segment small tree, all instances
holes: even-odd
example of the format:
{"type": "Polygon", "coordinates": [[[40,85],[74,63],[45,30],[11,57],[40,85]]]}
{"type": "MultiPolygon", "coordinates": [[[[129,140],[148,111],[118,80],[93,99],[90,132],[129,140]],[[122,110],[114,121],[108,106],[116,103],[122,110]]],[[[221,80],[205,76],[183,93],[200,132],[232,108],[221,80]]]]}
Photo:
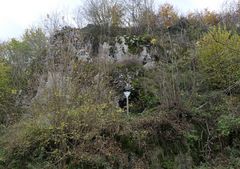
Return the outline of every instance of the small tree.
{"type": "Polygon", "coordinates": [[[145,2],[145,3],[138,19],[139,28],[140,26],[142,29],[146,29],[148,34],[149,32],[150,34],[150,30],[152,32],[156,27],[157,21],[157,17],[153,8],[153,1],[149,2],[145,2]]]}
{"type": "Polygon", "coordinates": [[[108,0],[89,0],[91,1],[86,1],[84,7],[85,16],[87,21],[95,25],[101,26],[105,25],[112,26],[120,26],[121,22],[122,24],[123,10],[122,5],[116,0],[112,1],[108,0]]]}
{"type": "Polygon", "coordinates": [[[159,9],[159,12],[158,17],[159,15],[160,22],[163,26],[168,28],[169,27],[173,25],[179,18],[179,17],[176,10],[174,9],[173,5],[169,4],[170,3],[166,3],[162,5],[161,5],[159,9]]]}
{"type": "Polygon", "coordinates": [[[26,85],[28,76],[32,73],[33,69],[39,71],[41,66],[43,65],[47,43],[47,39],[44,33],[41,29],[27,29],[21,40],[13,39],[2,46],[2,51],[3,57],[7,59],[12,66],[12,77],[14,85],[17,89],[22,89],[22,87],[26,85]]]}
{"type": "Polygon", "coordinates": [[[13,118],[15,103],[13,96],[17,92],[12,88],[11,81],[11,69],[10,65],[5,61],[6,60],[0,59],[0,126],[3,125],[7,125],[11,122],[9,121],[15,120],[11,118],[13,118]]]}
{"type": "Polygon", "coordinates": [[[240,52],[239,48],[240,42],[240,36],[235,32],[230,32],[223,28],[218,27],[214,27],[199,41],[198,46],[198,53],[199,59],[201,66],[202,71],[206,74],[206,82],[210,88],[217,89],[224,89],[230,86],[235,84],[240,78],[240,52]]]}
{"type": "Polygon", "coordinates": [[[218,14],[212,11],[210,11],[207,9],[206,8],[202,14],[202,20],[204,24],[212,26],[217,25],[219,22],[219,18],[218,14]]]}

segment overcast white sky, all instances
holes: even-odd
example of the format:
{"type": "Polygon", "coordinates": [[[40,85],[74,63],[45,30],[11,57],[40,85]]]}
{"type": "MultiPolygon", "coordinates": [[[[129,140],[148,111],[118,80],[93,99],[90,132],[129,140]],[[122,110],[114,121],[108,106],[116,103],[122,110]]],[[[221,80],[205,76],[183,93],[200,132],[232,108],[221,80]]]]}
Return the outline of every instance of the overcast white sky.
{"type": "MultiPolygon", "coordinates": [[[[66,10],[71,11],[75,8],[80,5],[83,0],[0,0],[0,41],[4,41],[14,37],[19,37],[23,33],[25,29],[37,24],[40,23],[40,20],[45,17],[47,13],[51,13],[53,11],[66,10]]],[[[168,2],[174,5],[180,12],[184,13],[188,11],[192,11],[196,9],[201,10],[205,8],[208,8],[212,10],[220,10],[222,3],[227,0],[154,0],[158,3],[168,2]]]]}

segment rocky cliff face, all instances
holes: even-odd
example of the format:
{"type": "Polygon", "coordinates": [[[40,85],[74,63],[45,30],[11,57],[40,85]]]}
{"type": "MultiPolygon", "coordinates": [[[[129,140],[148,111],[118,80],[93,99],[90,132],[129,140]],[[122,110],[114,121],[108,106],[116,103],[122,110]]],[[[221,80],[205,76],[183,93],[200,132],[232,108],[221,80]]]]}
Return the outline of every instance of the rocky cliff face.
{"type": "Polygon", "coordinates": [[[83,60],[90,60],[94,57],[102,58],[110,61],[119,62],[133,58],[138,60],[145,64],[154,60],[152,56],[152,52],[150,47],[151,43],[151,39],[145,40],[139,38],[135,36],[129,37],[131,36],[123,36],[115,37],[110,40],[112,42],[107,41],[99,42],[98,41],[96,45],[96,39],[95,39],[89,35],[84,34],[80,29],[71,28],[67,27],[59,31],[54,34],[50,39],[51,47],[54,49],[50,51],[50,55],[56,58],[59,53],[57,53],[62,51],[58,49],[64,48],[68,52],[72,54],[76,59],[83,60]],[[133,48],[138,48],[138,50],[133,52],[130,49],[129,44],[133,48]]]}
{"type": "Polygon", "coordinates": [[[32,100],[33,103],[36,100],[43,103],[47,101],[51,94],[51,93],[56,92],[52,89],[57,89],[61,93],[66,93],[71,86],[72,85],[69,79],[73,70],[75,62],[79,60],[89,62],[93,62],[95,58],[99,58],[111,62],[122,62],[133,59],[143,64],[145,68],[150,68],[154,67],[155,62],[153,56],[153,51],[151,47],[151,39],[142,39],[135,36],[131,37],[127,36],[122,36],[113,38],[110,43],[109,41],[96,43],[95,39],[88,35],[86,36],[81,30],[73,28],[67,27],[61,30],[56,32],[50,39],[50,45],[48,50],[46,67],[47,67],[46,71],[39,79],[39,85],[35,96],[32,100]]]}

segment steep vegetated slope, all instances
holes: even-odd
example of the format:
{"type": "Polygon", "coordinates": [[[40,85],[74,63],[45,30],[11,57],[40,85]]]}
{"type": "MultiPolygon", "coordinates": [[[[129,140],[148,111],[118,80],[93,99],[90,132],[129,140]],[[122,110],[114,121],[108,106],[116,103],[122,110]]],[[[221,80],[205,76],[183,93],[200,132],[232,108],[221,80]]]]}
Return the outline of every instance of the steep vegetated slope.
{"type": "Polygon", "coordinates": [[[170,4],[164,4],[158,14],[147,10],[142,13],[132,26],[123,26],[118,22],[120,18],[117,6],[112,7],[111,25],[107,25],[101,20],[96,20],[84,28],[77,28],[65,27],[53,30],[48,37],[41,29],[28,29],[21,40],[12,40],[1,45],[0,76],[0,131],[1,136],[0,153],[0,168],[20,168],[99,169],[204,169],[240,169],[239,157],[240,153],[240,53],[239,49],[240,41],[239,29],[234,18],[236,13],[222,13],[218,14],[208,11],[198,14],[190,14],[186,17],[179,17],[170,4]],[[131,93],[129,99],[129,117],[126,112],[126,99],[123,93],[127,85],[131,93]]]}

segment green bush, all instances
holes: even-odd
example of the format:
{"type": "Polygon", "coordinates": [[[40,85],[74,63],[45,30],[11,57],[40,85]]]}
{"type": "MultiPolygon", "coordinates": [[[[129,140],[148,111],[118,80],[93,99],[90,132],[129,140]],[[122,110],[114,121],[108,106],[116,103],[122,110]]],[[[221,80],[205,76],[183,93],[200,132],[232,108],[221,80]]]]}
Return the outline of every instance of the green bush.
{"type": "Polygon", "coordinates": [[[202,70],[205,75],[206,84],[212,89],[226,89],[227,87],[235,85],[240,78],[240,52],[239,48],[240,44],[240,36],[236,32],[232,32],[228,31],[224,28],[218,27],[214,27],[206,34],[204,36],[198,43],[198,54],[201,67],[202,70]]]}
{"type": "Polygon", "coordinates": [[[233,115],[223,115],[219,117],[218,122],[218,131],[219,131],[221,135],[226,136],[228,136],[231,132],[240,128],[240,117],[236,117],[233,115]]]}
{"type": "Polygon", "coordinates": [[[126,45],[128,45],[129,52],[132,54],[139,54],[142,50],[144,46],[150,46],[155,44],[156,43],[156,39],[150,36],[151,35],[137,36],[136,35],[130,36],[125,36],[127,35],[124,36],[126,45]]]}
{"type": "Polygon", "coordinates": [[[12,86],[11,81],[12,83],[11,74],[11,69],[10,65],[5,62],[5,61],[0,59],[0,125],[5,125],[11,121],[14,120],[14,109],[15,101],[14,96],[17,92],[12,86]]]}

